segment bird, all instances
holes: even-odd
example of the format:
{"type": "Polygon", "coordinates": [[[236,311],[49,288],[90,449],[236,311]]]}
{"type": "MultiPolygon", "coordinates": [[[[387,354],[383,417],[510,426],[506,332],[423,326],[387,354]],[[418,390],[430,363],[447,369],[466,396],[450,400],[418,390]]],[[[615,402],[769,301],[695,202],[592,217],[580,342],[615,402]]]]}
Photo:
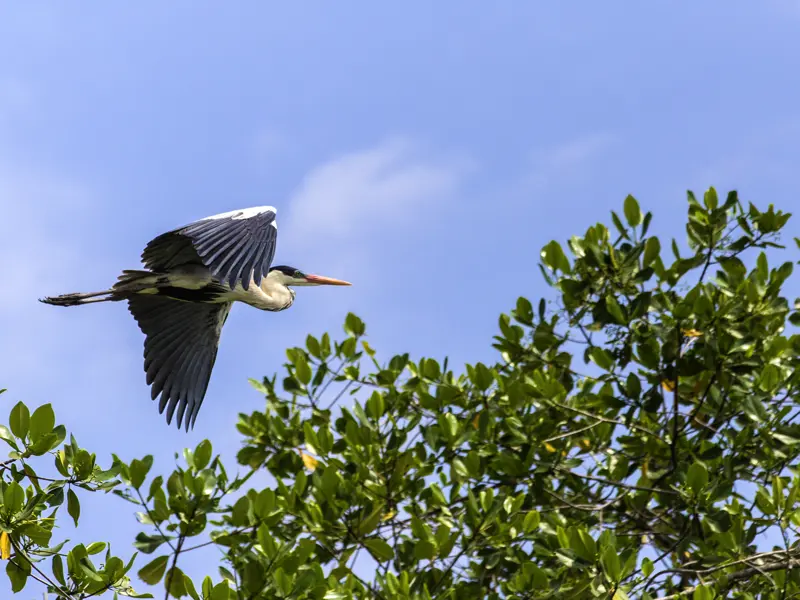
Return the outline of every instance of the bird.
{"type": "Polygon", "coordinates": [[[65,307],[104,302],[127,301],[128,309],[144,335],[144,369],[153,402],[159,397],[159,414],[166,412],[166,423],[170,426],[175,414],[177,428],[193,429],[207,390],[219,345],[221,332],[234,303],[240,302],[265,311],[276,312],[288,309],[294,302],[296,293],[293,287],[326,285],[349,286],[347,281],[307,273],[286,265],[273,266],[277,237],[277,209],[271,206],[260,206],[231,211],[203,218],[160,235],[148,242],[141,256],[144,269],[124,270],[111,288],[98,292],[65,294],[39,299],[45,304],[65,307]]]}

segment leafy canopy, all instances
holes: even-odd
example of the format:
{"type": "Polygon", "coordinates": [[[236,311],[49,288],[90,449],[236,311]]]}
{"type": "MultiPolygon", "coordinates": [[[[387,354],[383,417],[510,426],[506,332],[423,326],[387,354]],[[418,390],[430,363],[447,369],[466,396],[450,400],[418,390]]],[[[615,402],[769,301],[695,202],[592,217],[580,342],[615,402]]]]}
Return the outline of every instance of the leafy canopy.
{"type": "Polygon", "coordinates": [[[104,544],[49,547],[50,535],[65,503],[70,518],[80,518],[78,494],[110,490],[136,504],[143,530],[135,540],[137,577],[163,595],[201,599],[376,599],[691,598],[790,598],[799,596],[800,444],[798,373],[800,312],[781,295],[794,262],[775,263],[785,249],[777,242],[790,214],[743,204],[735,192],[720,200],[712,187],[700,201],[688,193],[687,247],[649,235],[652,217],[629,195],[621,215],[612,212],[613,231],[598,223],[563,246],[554,240],[542,249],[540,269],[553,294],[534,305],[525,297],[499,319],[496,364],[476,363],[455,371],[446,361],[397,355],[383,362],[366,340],[364,322],[350,314],[342,341],[308,336],[305,348],[288,349],[285,376],[252,383],[265,397],[266,409],[240,415],[239,471],[231,476],[208,440],[185,452],[182,467],[155,477],[150,455],[127,463],[115,456],[107,471],[65,434],[48,405],[31,414],[18,403],[0,437],[12,447],[0,481],[0,554],[16,591],[30,578],[45,581],[59,598],[86,598],[108,590],[129,595],[132,562],[113,557],[104,544]],[[221,550],[220,571],[196,583],[181,570],[197,548],[212,545],[221,550]],[[33,458],[53,455],[57,473],[48,480],[34,472],[33,458]]]}

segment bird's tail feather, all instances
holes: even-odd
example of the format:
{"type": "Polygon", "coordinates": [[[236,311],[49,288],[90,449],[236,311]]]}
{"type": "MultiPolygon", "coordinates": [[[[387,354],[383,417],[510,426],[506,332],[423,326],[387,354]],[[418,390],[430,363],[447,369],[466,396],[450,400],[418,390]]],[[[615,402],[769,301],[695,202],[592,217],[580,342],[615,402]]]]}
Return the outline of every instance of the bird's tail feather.
{"type": "Polygon", "coordinates": [[[121,290],[129,288],[134,283],[136,288],[140,288],[144,285],[151,287],[157,283],[163,274],[142,270],[123,270],[117,281],[114,285],[112,289],[121,290]]]}
{"type": "Polygon", "coordinates": [[[40,299],[43,303],[59,306],[73,306],[101,302],[124,300],[135,294],[154,288],[159,280],[160,275],[149,271],[133,270],[125,270],[111,289],[98,292],[82,293],[72,293],[40,299]]]}
{"type": "Polygon", "coordinates": [[[39,300],[44,303],[57,306],[72,306],[109,301],[121,300],[122,298],[115,294],[113,290],[106,290],[101,292],[81,293],[73,293],[65,294],[53,297],[46,297],[39,300]]]}

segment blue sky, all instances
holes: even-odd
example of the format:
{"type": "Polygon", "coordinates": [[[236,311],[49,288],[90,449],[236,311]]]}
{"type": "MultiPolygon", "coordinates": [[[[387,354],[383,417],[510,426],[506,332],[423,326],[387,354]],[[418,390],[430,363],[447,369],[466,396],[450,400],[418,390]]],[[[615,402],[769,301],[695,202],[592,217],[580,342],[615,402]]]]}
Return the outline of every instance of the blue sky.
{"type": "MultiPolygon", "coordinates": [[[[553,238],[564,240],[616,210],[629,192],[654,213],[657,232],[682,232],[686,189],[738,188],[743,198],[796,211],[800,154],[800,4],[794,0],[622,3],[581,1],[568,3],[448,1],[267,3],[250,0],[228,5],[183,1],[94,4],[89,11],[53,2],[0,3],[0,250],[4,258],[0,307],[0,386],[11,390],[0,398],[0,415],[20,399],[32,406],[51,401],[60,420],[103,460],[113,451],[130,458],[151,452],[165,471],[174,453],[207,437],[228,456],[237,450],[236,415],[263,405],[246,381],[278,370],[286,347],[301,343],[308,332],[339,331],[346,312],[354,311],[367,322],[371,343],[385,356],[404,351],[462,362],[493,358],[490,344],[499,312],[510,309],[517,296],[546,294],[536,266],[539,248],[553,238]],[[237,306],[226,326],[212,381],[195,430],[188,435],[167,427],[151,401],[142,370],[142,336],[123,304],[111,304],[64,310],[36,303],[44,295],[106,288],[123,268],[136,268],[145,242],[166,230],[210,214],[261,204],[278,206],[280,227],[277,262],[352,281],[353,288],[300,289],[293,309],[277,315],[237,306]]],[[[65,523],[65,533],[76,539],[110,538],[122,555],[138,527],[128,504],[105,497],[85,504],[85,528],[78,535],[65,523]],[[109,536],[106,520],[120,524],[109,536]]],[[[186,571],[204,572],[202,560],[186,571]]]]}

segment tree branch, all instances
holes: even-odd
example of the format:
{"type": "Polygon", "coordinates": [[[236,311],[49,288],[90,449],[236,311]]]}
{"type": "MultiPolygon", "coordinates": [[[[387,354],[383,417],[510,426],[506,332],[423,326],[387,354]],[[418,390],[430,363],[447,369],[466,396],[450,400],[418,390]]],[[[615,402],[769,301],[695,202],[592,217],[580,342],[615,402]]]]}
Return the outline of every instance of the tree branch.
{"type": "MultiPolygon", "coordinates": [[[[727,576],[727,583],[733,583],[747,579],[753,576],[770,572],[787,569],[800,567],[800,561],[794,556],[790,556],[781,561],[777,561],[764,565],[752,566],[727,576]]],[[[785,550],[759,554],[727,564],[703,570],[679,569],[673,569],[661,573],[672,572],[698,575],[706,575],[729,567],[738,564],[747,563],[760,557],[764,557],[769,555],[786,554],[785,550]]],[[[703,584],[699,584],[682,590],[673,594],[657,598],[656,600],[677,600],[693,592],[703,584]]]]}

